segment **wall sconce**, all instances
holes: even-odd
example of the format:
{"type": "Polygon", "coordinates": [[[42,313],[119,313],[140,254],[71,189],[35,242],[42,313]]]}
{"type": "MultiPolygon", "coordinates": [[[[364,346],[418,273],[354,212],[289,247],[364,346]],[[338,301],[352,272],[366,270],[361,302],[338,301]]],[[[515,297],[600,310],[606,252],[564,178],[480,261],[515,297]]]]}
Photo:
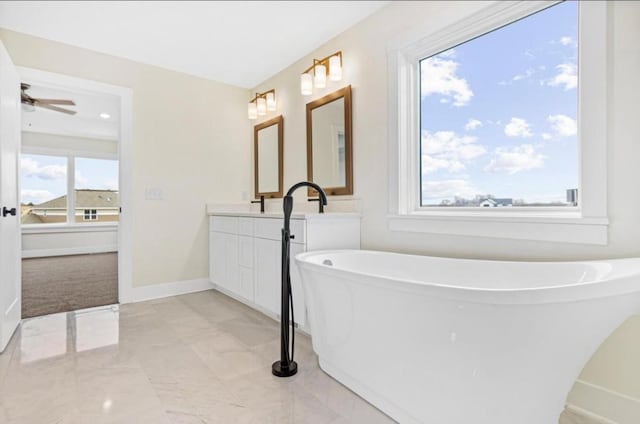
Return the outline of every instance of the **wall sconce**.
{"type": "Polygon", "coordinates": [[[266,115],[267,111],[275,111],[277,107],[275,96],[275,89],[271,89],[263,93],[256,93],[255,97],[249,102],[248,107],[248,118],[251,120],[255,120],[259,116],[266,115]]]}
{"type": "Polygon", "coordinates": [[[313,59],[313,65],[306,69],[301,75],[300,81],[301,95],[311,95],[313,91],[313,87],[318,88],[325,88],[327,84],[327,67],[328,69],[328,79],[331,81],[340,81],[342,78],[342,52],[339,51],[320,60],[313,59]]]}

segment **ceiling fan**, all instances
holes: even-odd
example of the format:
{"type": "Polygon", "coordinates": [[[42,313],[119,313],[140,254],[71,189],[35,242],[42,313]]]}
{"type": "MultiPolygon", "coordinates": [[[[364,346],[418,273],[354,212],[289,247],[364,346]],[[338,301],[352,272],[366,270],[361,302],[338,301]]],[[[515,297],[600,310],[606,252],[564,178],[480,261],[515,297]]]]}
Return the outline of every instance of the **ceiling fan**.
{"type": "Polygon", "coordinates": [[[26,92],[32,85],[25,83],[21,83],[21,100],[22,104],[31,105],[29,106],[39,107],[71,115],[75,115],[76,111],[59,107],[55,105],[62,105],[75,106],[75,102],[71,100],[57,99],[46,99],[36,98],[29,96],[26,92]]]}

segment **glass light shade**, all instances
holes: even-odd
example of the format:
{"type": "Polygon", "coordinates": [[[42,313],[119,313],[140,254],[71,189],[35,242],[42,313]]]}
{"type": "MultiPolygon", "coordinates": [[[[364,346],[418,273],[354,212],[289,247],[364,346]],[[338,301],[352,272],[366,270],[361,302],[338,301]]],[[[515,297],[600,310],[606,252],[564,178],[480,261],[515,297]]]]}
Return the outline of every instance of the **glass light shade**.
{"type": "Polygon", "coordinates": [[[257,111],[258,115],[265,115],[267,110],[266,101],[264,98],[261,97],[257,99],[257,111]]]}
{"type": "Polygon", "coordinates": [[[342,78],[342,70],[341,57],[337,56],[332,56],[329,60],[329,79],[332,81],[340,81],[342,78]]]}
{"type": "Polygon", "coordinates": [[[320,64],[315,66],[315,69],[314,84],[316,88],[325,88],[327,80],[326,75],[326,67],[320,64]]]}
{"type": "Polygon", "coordinates": [[[271,111],[275,111],[276,109],[276,102],[275,95],[273,92],[269,92],[266,96],[266,104],[267,110],[271,111]]]}
{"type": "Polygon", "coordinates": [[[248,105],[248,119],[253,120],[257,119],[257,106],[255,102],[250,102],[248,105]]]}
{"type": "Polygon", "coordinates": [[[301,94],[304,95],[311,95],[313,90],[313,79],[310,73],[305,73],[301,75],[300,83],[301,81],[301,94]]]}

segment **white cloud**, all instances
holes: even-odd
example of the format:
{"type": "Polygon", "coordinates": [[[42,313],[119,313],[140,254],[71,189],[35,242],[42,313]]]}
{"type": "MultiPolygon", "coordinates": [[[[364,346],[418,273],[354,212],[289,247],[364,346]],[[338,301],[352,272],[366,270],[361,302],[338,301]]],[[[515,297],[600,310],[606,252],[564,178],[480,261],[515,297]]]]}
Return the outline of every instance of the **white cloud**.
{"type": "Polygon", "coordinates": [[[514,75],[510,80],[497,82],[499,83],[497,84],[504,86],[508,85],[512,85],[515,81],[525,80],[530,78],[536,73],[536,69],[532,68],[528,68],[522,73],[514,75]]]}
{"type": "Polygon", "coordinates": [[[565,91],[576,88],[578,80],[577,73],[577,68],[575,64],[571,63],[565,63],[555,66],[558,71],[556,76],[546,82],[547,85],[555,87],[562,86],[565,91]]]}
{"type": "Polygon", "coordinates": [[[485,171],[490,172],[506,172],[511,175],[520,172],[543,167],[545,156],[536,152],[534,147],[528,143],[510,148],[504,147],[500,147],[495,150],[494,155],[489,164],[485,167],[485,171]]]}
{"type": "Polygon", "coordinates": [[[515,75],[512,79],[513,81],[517,81],[529,78],[530,77],[535,73],[535,70],[533,68],[529,68],[523,73],[515,75]]]}
{"type": "Polygon", "coordinates": [[[512,137],[530,137],[533,135],[530,130],[530,125],[525,119],[514,117],[512,117],[509,123],[505,125],[504,130],[505,135],[512,137]]]}
{"type": "Polygon", "coordinates": [[[80,189],[84,189],[88,188],[88,183],[89,183],[88,179],[83,176],[80,172],[81,171],[76,171],[75,176],[75,187],[80,189]]]}
{"type": "Polygon", "coordinates": [[[46,190],[40,190],[23,189],[21,192],[21,202],[25,204],[31,203],[38,204],[51,199],[55,197],[54,194],[46,190]]]}
{"type": "Polygon", "coordinates": [[[469,119],[464,128],[468,131],[470,130],[474,130],[478,128],[483,126],[483,124],[481,121],[471,118],[473,119],[469,119]]]}
{"type": "Polygon", "coordinates": [[[118,181],[116,180],[108,180],[103,183],[103,188],[107,190],[109,190],[118,191],[119,185],[118,181]]]}
{"type": "Polygon", "coordinates": [[[553,129],[558,135],[563,136],[572,136],[577,134],[577,122],[569,116],[560,114],[556,115],[550,115],[548,118],[549,123],[551,124],[553,129]]]}
{"type": "Polygon", "coordinates": [[[449,180],[431,181],[423,181],[422,190],[423,199],[433,199],[450,198],[455,196],[468,197],[475,195],[478,191],[468,180],[462,179],[447,179],[449,180]]]}
{"type": "Polygon", "coordinates": [[[442,169],[446,169],[447,171],[452,173],[459,172],[465,169],[465,165],[461,162],[457,160],[452,160],[437,158],[424,154],[422,157],[422,170],[423,174],[436,172],[442,169]]]}
{"type": "Polygon", "coordinates": [[[564,36],[560,38],[559,42],[564,46],[566,46],[574,44],[573,38],[569,36],[564,36]]]}
{"type": "Polygon", "coordinates": [[[477,138],[472,136],[461,136],[451,131],[439,131],[432,134],[424,130],[422,137],[422,173],[431,173],[443,169],[453,173],[462,171],[465,167],[465,163],[470,161],[487,153],[487,151],[485,147],[477,143],[477,138]]]}
{"type": "Polygon", "coordinates": [[[544,141],[545,140],[550,140],[552,137],[552,135],[548,133],[542,133],[541,135],[544,141]]]}
{"type": "Polygon", "coordinates": [[[453,99],[453,106],[463,106],[468,104],[472,97],[473,93],[465,79],[457,76],[458,63],[452,60],[446,60],[436,56],[423,60],[421,68],[421,85],[422,97],[437,94],[453,99]]]}
{"type": "Polygon", "coordinates": [[[40,166],[39,162],[30,158],[21,158],[21,171],[24,176],[29,177],[35,177],[40,179],[49,180],[65,179],[67,170],[65,166],[61,165],[52,165],[40,166]]]}

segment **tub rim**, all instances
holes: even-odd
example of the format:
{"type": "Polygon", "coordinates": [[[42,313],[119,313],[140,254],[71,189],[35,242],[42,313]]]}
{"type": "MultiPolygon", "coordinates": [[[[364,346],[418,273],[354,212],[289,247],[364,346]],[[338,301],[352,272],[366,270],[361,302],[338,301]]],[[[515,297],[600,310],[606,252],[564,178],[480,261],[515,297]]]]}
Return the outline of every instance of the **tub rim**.
{"type": "Polygon", "coordinates": [[[471,259],[408,254],[374,250],[344,249],[333,249],[304,252],[294,256],[298,267],[330,276],[338,275],[363,284],[389,288],[400,291],[475,303],[504,304],[532,304],[563,303],[618,296],[636,292],[640,294],[640,258],[633,258],[569,261],[522,261],[471,259]],[[357,271],[311,262],[307,258],[342,253],[355,253],[409,256],[430,259],[475,262],[540,264],[609,264],[613,269],[603,278],[591,281],[566,284],[556,283],[539,287],[503,288],[471,287],[404,278],[378,275],[364,271],[357,271]],[[631,269],[632,264],[637,264],[637,269],[631,269]]]}

